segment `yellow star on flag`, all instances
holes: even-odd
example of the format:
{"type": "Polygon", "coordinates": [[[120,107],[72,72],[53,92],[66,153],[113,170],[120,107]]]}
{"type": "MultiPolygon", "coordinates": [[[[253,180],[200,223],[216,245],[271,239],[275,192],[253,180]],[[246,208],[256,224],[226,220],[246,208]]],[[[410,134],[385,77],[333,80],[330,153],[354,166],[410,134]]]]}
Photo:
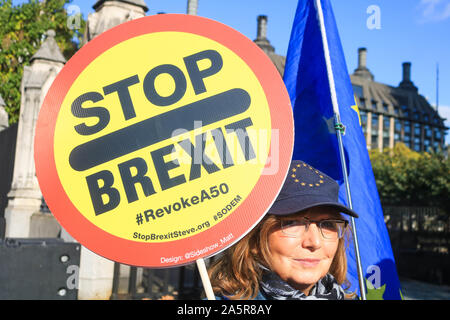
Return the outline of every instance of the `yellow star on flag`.
{"type": "Polygon", "coordinates": [[[351,110],[352,108],[358,115],[359,123],[360,127],[362,125],[361,120],[360,114],[359,111],[358,105],[356,101],[357,101],[355,96],[354,95],[355,105],[351,106],[351,110]]]}

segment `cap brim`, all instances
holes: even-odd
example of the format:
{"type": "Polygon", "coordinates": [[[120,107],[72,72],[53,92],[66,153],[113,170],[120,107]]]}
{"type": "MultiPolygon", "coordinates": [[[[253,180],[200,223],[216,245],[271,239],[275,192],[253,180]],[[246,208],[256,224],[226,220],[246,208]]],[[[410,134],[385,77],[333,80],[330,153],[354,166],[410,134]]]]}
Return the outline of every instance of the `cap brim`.
{"type": "Polygon", "coordinates": [[[336,209],[340,212],[346,214],[355,218],[359,218],[358,214],[349,208],[337,202],[329,202],[325,201],[321,202],[315,202],[305,203],[304,199],[300,200],[292,198],[287,200],[276,201],[273,206],[269,209],[268,214],[278,215],[282,216],[296,213],[312,208],[322,206],[331,207],[336,209]]]}

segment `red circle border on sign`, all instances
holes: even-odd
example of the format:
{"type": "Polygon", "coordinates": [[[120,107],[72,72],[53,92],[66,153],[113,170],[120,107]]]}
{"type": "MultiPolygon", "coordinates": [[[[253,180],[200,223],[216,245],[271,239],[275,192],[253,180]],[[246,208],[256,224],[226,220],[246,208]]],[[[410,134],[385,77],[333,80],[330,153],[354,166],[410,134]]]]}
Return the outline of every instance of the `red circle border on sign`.
{"type": "Polygon", "coordinates": [[[228,26],[212,20],[195,16],[172,14],[166,14],[146,17],[128,22],[109,30],[90,41],[72,57],[58,75],[50,88],[42,106],[36,128],[35,141],[35,159],[36,171],[41,190],[48,206],[61,225],[78,241],[88,249],[108,259],[130,265],[162,268],[191,263],[200,258],[213,255],[239,240],[263,217],[277,196],[286,177],[292,157],[294,134],[293,116],[289,97],[279,73],[267,55],[249,39],[228,26]],[[270,154],[278,153],[278,173],[271,175],[261,175],[252,192],[232,214],[214,226],[188,238],[160,243],[146,243],[119,238],[99,228],[83,216],[72,203],[66,194],[58,176],[54,156],[54,131],[60,107],[72,84],[83,70],[97,57],[110,48],[128,39],[150,33],[167,31],[193,33],[213,40],[227,47],[240,57],[253,70],[265,93],[271,113],[272,128],[279,131],[279,150],[273,150],[272,144],[270,154]],[[185,253],[203,249],[220,242],[221,238],[225,237],[232,231],[234,238],[224,247],[219,247],[187,259],[185,253]],[[161,257],[175,257],[182,256],[184,260],[177,262],[161,263],[161,257]]]}

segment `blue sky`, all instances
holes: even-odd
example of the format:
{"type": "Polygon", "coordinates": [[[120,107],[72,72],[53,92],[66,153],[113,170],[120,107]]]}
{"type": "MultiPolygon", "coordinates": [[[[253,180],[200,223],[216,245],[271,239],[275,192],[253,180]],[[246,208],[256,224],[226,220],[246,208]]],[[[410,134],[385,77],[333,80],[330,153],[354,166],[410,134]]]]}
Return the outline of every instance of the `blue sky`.
{"type": "MultiPolygon", "coordinates": [[[[407,61],[412,63],[411,79],[419,89],[419,93],[426,97],[433,106],[436,102],[436,66],[439,62],[439,112],[441,116],[448,119],[446,123],[450,128],[450,0],[332,0],[334,10],[349,71],[351,74],[357,66],[357,51],[359,47],[366,47],[368,51],[368,66],[377,81],[391,85],[398,85],[402,77],[402,63],[407,61]],[[369,10],[372,6],[379,10],[379,28],[368,28],[368,22],[373,22],[374,12],[369,10]]],[[[278,54],[286,55],[293,20],[298,0],[199,0],[198,14],[224,23],[239,31],[252,40],[256,39],[256,19],[259,14],[268,15],[268,37],[278,54]]],[[[172,13],[186,13],[187,0],[147,0],[148,16],[159,12],[172,13]]],[[[92,6],[96,1],[84,0],[73,0],[71,4],[79,6],[85,17],[93,11],[92,6]]],[[[450,143],[450,133],[445,139],[450,143]]],[[[21,0],[13,3],[25,2],[21,0]]]]}

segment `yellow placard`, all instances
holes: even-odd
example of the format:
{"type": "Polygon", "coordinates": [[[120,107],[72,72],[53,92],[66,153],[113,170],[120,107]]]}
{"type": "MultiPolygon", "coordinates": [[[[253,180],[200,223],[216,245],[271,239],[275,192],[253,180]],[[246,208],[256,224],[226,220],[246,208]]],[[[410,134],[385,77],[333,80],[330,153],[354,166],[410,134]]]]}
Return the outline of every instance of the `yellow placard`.
{"type": "Polygon", "coordinates": [[[179,32],[155,32],[128,39],[112,47],[100,55],[82,71],[67,93],[57,117],[54,136],[54,155],[57,172],[65,192],[72,203],[85,218],[101,229],[119,238],[141,242],[162,242],[186,238],[206,230],[228,217],[251,192],[261,175],[269,153],[271,137],[271,122],[269,106],[260,82],[246,63],[235,53],[218,42],[196,34],[179,32]]]}

